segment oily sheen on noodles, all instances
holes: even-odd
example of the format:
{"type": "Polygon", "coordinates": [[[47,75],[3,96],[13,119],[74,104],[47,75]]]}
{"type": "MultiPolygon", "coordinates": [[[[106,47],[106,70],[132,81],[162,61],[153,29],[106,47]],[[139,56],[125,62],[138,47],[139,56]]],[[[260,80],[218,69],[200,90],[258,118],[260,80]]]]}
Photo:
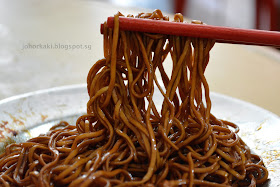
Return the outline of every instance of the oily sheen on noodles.
{"type": "MultiPolygon", "coordinates": [[[[87,113],[78,119],[75,127],[66,122],[62,122],[54,127],[46,134],[31,139],[26,142],[8,145],[5,151],[0,157],[0,186],[140,186],[213,186],[217,187],[232,186],[253,186],[267,182],[268,172],[259,156],[252,154],[250,150],[238,135],[238,126],[230,122],[217,119],[211,112],[211,101],[209,95],[209,88],[204,73],[209,60],[209,53],[214,44],[213,40],[168,35],[123,31],[119,30],[118,17],[123,16],[119,13],[115,16],[113,29],[108,28],[104,23],[104,58],[96,62],[89,71],[87,82],[88,93],[90,98],[87,104],[87,113]],[[173,65],[171,76],[167,75],[163,63],[170,53],[173,65]],[[160,107],[156,107],[154,95],[155,90],[162,95],[163,99],[160,107]],[[160,75],[156,76],[156,70],[160,75]]],[[[153,19],[169,21],[158,9],[151,13],[141,13],[134,17],[145,19],[153,19]]],[[[175,14],[174,21],[183,22],[183,15],[175,14]]],[[[196,21],[192,24],[202,24],[196,21]]]]}

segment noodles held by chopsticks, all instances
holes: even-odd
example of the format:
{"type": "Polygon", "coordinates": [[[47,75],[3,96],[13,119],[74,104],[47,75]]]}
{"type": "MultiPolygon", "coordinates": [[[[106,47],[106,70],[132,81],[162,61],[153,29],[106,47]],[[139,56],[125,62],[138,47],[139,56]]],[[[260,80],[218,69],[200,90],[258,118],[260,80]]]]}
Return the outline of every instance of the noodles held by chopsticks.
{"type": "MultiPolygon", "coordinates": [[[[96,62],[89,71],[87,82],[89,98],[86,114],[77,119],[76,126],[63,122],[54,127],[46,134],[31,139],[24,143],[17,143],[8,145],[5,151],[0,157],[0,186],[7,186],[146,186],[213,186],[217,187],[232,186],[253,186],[264,183],[268,177],[268,172],[259,156],[252,154],[247,146],[237,134],[239,127],[233,123],[217,119],[210,113],[211,105],[209,94],[209,88],[204,73],[209,60],[209,53],[214,44],[213,40],[167,35],[143,33],[119,30],[118,16],[122,16],[119,12],[115,17],[114,28],[110,29],[104,23],[104,58],[96,62]],[[173,64],[172,75],[168,76],[162,64],[170,53],[173,64]],[[163,98],[160,111],[156,106],[154,94],[156,90],[163,98]],[[160,76],[156,76],[156,71],[160,72],[160,76]]],[[[158,9],[151,13],[140,13],[136,18],[168,20],[158,9]]],[[[175,14],[174,21],[183,22],[183,17],[179,14],[175,14]]]]}

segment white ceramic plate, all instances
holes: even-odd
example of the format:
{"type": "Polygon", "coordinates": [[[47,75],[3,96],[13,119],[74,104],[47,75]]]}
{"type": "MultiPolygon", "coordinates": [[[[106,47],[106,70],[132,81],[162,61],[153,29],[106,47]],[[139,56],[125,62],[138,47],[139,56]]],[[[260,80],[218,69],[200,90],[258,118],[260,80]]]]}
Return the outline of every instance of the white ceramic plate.
{"type": "MultiPolygon", "coordinates": [[[[12,142],[22,142],[32,137],[37,136],[48,131],[51,126],[62,120],[66,120],[74,125],[77,117],[86,112],[86,105],[88,98],[87,92],[85,84],[48,89],[13,97],[0,101],[0,152],[8,144],[12,142]]],[[[212,112],[217,118],[228,120],[239,125],[240,129],[239,134],[252,150],[261,156],[264,160],[265,164],[269,171],[269,182],[263,186],[280,186],[280,118],[276,115],[259,107],[243,101],[216,93],[211,93],[212,107],[212,112]]]]}

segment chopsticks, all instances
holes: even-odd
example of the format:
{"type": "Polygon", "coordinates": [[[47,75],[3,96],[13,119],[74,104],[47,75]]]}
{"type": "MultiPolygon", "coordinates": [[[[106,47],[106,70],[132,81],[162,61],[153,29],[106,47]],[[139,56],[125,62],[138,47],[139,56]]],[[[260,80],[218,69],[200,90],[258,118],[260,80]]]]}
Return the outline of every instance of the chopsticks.
{"type": "MultiPolygon", "coordinates": [[[[216,26],[208,25],[177,22],[136,18],[119,17],[119,24],[120,30],[131,31],[136,31],[143,32],[164,34],[171,35],[186,36],[204,38],[214,39],[218,42],[223,43],[245,44],[254,45],[259,45],[280,47],[280,32],[274,31],[269,31],[249,29],[234,28],[228,27],[216,26]]],[[[107,22],[108,27],[113,28],[114,24],[114,17],[108,17],[107,22]]],[[[103,25],[101,25],[101,32],[103,35],[103,25]]]]}

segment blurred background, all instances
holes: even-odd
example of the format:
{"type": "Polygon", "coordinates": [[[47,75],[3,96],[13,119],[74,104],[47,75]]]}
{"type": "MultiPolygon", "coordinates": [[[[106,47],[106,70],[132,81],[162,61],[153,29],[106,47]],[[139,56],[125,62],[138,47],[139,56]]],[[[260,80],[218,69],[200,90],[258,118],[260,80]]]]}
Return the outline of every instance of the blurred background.
{"type": "MultiPolygon", "coordinates": [[[[182,12],[186,18],[191,19],[201,20],[207,24],[245,28],[253,28],[271,30],[279,30],[279,0],[146,0],[40,0],[0,0],[0,100],[13,96],[29,92],[61,86],[86,83],[86,79],[89,69],[98,59],[103,58],[103,38],[100,32],[100,25],[109,17],[120,11],[125,15],[130,14],[136,14],[140,12],[150,12],[154,9],[159,9],[171,17],[176,12],[182,12]]],[[[211,52],[210,62],[205,74],[212,91],[250,102],[280,115],[280,85],[280,51],[271,47],[225,44],[216,43],[211,52]]],[[[166,62],[168,72],[172,70],[172,62],[166,62]]]]}
{"type": "Polygon", "coordinates": [[[280,30],[280,0],[98,0],[101,1],[106,1],[113,4],[118,6],[129,7],[140,7],[152,9],[160,9],[166,12],[173,13],[181,12],[185,16],[191,19],[195,19],[202,20],[206,23],[212,25],[229,26],[233,27],[257,29],[270,30],[280,30]]]}

